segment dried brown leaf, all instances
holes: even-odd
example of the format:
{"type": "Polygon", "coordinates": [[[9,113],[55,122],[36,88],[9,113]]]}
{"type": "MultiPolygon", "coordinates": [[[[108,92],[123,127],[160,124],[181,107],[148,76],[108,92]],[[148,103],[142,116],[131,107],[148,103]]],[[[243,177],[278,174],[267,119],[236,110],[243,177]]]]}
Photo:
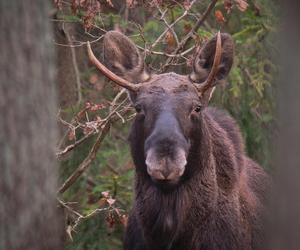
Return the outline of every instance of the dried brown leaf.
{"type": "Polygon", "coordinates": [[[57,9],[62,10],[62,0],[54,0],[54,5],[55,5],[57,9]]]}
{"type": "Polygon", "coordinates": [[[106,198],[101,198],[98,202],[99,207],[101,208],[105,206],[106,204],[106,198]]]}
{"type": "Polygon", "coordinates": [[[235,3],[238,9],[243,12],[244,11],[247,9],[248,5],[247,0],[235,0],[235,3]]]}
{"type": "Polygon", "coordinates": [[[96,84],[98,82],[99,78],[97,74],[92,74],[89,79],[89,82],[92,84],[96,84]]]}
{"type": "Polygon", "coordinates": [[[190,0],[184,0],[183,5],[183,7],[187,10],[189,10],[191,8],[191,4],[190,0]]]}
{"type": "Polygon", "coordinates": [[[174,36],[172,32],[170,31],[168,31],[165,36],[165,41],[167,45],[166,51],[170,53],[172,51],[173,51],[176,46],[176,41],[174,36]]]}
{"type": "Polygon", "coordinates": [[[220,10],[216,10],[218,11],[215,11],[215,17],[217,22],[221,24],[224,24],[226,20],[225,19],[222,12],[220,10]]]}
{"type": "Polygon", "coordinates": [[[115,224],[115,220],[112,214],[113,213],[109,213],[106,217],[106,221],[108,228],[110,231],[114,228],[115,224]]]}
{"type": "Polygon", "coordinates": [[[91,133],[94,129],[91,127],[87,126],[83,128],[83,134],[86,135],[91,133]]]}
{"type": "Polygon", "coordinates": [[[106,108],[106,105],[102,103],[98,104],[95,104],[90,102],[86,102],[85,105],[85,109],[91,111],[96,111],[106,108]]]}
{"type": "Polygon", "coordinates": [[[101,193],[104,198],[109,198],[110,193],[108,192],[110,191],[105,191],[101,192],[101,193]]]}
{"type": "Polygon", "coordinates": [[[76,136],[75,129],[71,129],[71,130],[68,135],[68,140],[73,141],[71,140],[75,140],[76,136]]]}
{"type": "Polygon", "coordinates": [[[261,16],[261,10],[260,6],[256,3],[254,3],[254,11],[256,16],[261,16]]]}
{"type": "Polygon", "coordinates": [[[111,7],[115,7],[114,6],[111,0],[106,0],[106,1],[111,7]]]}
{"type": "Polygon", "coordinates": [[[128,216],[127,215],[123,215],[119,218],[121,223],[126,229],[128,222],[128,216]]]}
{"type": "Polygon", "coordinates": [[[136,6],[137,5],[137,1],[135,0],[126,0],[126,4],[128,8],[132,8],[136,6]]]}
{"type": "Polygon", "coordinates": [[[149,5],[152,7],[159,6],[157,5],[162,5],[163,1],[164,0],[153,0],[149,2],[149,5]]]}
{"type": "Polygon", "coordinates": [[[117,200],[110,198],[109,198],[106,200],[109,205],[112,206],[115,202],[117,200]]]}
{"type": "Polygon", "coordinates": [[[232,0],[224,0],[224,7],[228,14],[229,13],[230,13],[233,7],[233,5],[232,0]]]}
{"type": "Polygon", "coordinates": [[[184,26],[184,34],[188,34],[192,29],[192,27],[191,23],[185,23],[184,26]]]}

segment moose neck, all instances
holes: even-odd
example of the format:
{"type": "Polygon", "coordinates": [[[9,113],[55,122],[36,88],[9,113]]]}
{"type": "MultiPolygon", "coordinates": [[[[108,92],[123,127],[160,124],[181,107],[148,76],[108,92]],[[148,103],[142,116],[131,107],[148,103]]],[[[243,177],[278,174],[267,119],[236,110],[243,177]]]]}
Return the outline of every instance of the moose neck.
{"type": "MultiPolygon", "coordinates": [[[[193,132],[192,139],[187,161],[186,170],[182,177],[182,181],[172,190],[168,192],[163,191],[152,182],[150,177],[147,173],[145,161],[145,156],[144,147],[145,137],[139,121],[134,123],[132,129],[129,139],[130,139],[132,155],[136,169],[136,198],[135,203],[138,219],[143,225],[145,238],[149,237],[151,241],[161,242],[162,246],[172,243],[175,239],[179,232],[179,229],[188,232],[187,225],[183,225],[188,213],[192,214],[195,213],[199,214],[205,219],[214,206],[215,200],[213,199],[216,187],[216,180],[214,162],[212,158],[210,133],[205,120],[202,116],[193,132]],[[196,193],[201,193],[203,198],[201,201],[197,200],[192,196],[196,193]]],[[[203,220],[198,222],[203,224],[203,220]]]]}

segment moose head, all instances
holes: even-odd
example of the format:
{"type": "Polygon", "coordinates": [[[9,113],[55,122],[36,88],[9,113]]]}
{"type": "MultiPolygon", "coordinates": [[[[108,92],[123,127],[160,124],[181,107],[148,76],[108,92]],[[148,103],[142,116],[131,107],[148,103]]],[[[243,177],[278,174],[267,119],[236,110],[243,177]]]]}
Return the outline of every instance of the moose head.
{"type": "Polygon", "coordinates": [[[89,58],[100,71],[114,82],[128,90],[134,107],[137,113],[133,128],[139,143],[142,148],[140,158],[143,166],[140,170],[155,183],[164,186],[176,186],[187,171],[189,154],[195,137],[195,132],[199,127],[203,118],[203,111],[208,104],[216,85],[222,81],[230,71],[233,61],[233,55],[234,47],[231,35],[219,33],[205,44],[197,53],[193,65],[193,69],[191,75],[180,75],[173,73],[156,74],[151,75],[146,68],[143,58],[132,41],[121,33],[114,31],[110,31],[104,36],[103,49],[105,67],[94,55],[88,42],[88,50],[89,58]]]}

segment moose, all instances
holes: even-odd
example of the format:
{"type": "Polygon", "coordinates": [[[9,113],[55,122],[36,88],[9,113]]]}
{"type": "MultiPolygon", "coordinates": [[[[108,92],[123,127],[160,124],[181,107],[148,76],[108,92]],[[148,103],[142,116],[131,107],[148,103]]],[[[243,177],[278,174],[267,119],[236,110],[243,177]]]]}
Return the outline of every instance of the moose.
{"type": "Polygon", "coordinates": [[[136,112],[136,117],[133,123],[129,137],[132,157],[135,165],[135,197],[133,207],[129,218],[124,240],[124,250],[240,250],[257,249],[263,240],[262,220],[269,177],[259,165],[246,156],[243,140],[236,122],[226,112],[207,106],[216,86],[222,82],[228,74],[233,64],[234,46],[232,37],[228,34],[220,32],[207,42],[197,52],[194,60],[191,75],[180,75],[173,72],[161,74],[150,74],[145,65],[144,60],[134,43],[126,36],[116,31],[110,31],[105,34],[103,42],[103,51],[104,65],[97,59],[88,42],[88,52],[91,62],[105,75],[117,84],[127,89],[136,112]]]}

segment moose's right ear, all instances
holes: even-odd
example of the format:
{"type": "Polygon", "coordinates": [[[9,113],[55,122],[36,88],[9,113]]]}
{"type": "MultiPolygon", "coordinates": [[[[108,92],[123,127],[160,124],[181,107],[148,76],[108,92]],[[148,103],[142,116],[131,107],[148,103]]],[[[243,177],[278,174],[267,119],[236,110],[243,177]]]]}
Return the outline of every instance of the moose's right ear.
{"type": "MultiPolygon", "coordinates": [[[[200,84],[204,82],[207,78],[210,72],[213,65],[216,48],[217,36],[215,36],[204,45],[198,53],[193,64],[193,71],[190,76],[190,79],[194,82],[200,84]]],[[[234,51],[234,43],[232,38],[229,34],[221,33],[221,46],[222,48],[220,65],[218,67],[218,72],[216,76],[216,81],[223,80],[228,74],[231,68],[233,63],[234,51]]]]}
{"type": "Polygon", "coordinates": [[[110,31],[105,34],[103,44],[103,50],[104,62],[107,67],[113,72],[123,78],[131,82],[136,83],[140,83],[145,81],[149,79],[150,75],[147,71],[145,67],[144,59],[143,59],[134,43],[126,36],[119,32],[115,31],[110,31]]]}

